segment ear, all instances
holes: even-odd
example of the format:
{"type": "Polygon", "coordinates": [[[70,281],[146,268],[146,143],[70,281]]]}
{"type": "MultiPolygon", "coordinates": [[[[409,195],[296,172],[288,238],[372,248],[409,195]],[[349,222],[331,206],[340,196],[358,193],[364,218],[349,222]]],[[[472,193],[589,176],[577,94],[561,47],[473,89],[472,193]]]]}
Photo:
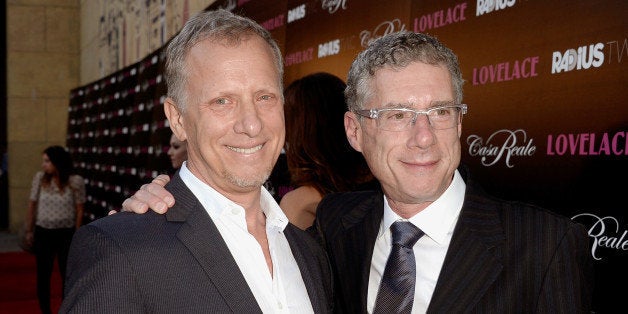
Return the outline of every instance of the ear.
{"type": "Polygon", "coordinates": [[[361,147],[362,140],[362,136],[361,125],[358,119],[360,119],[353,112],[347,111],[344,116],[344,123],[346,135],[349,142],[352,147],[358,152],[362,152],[361,147]]]}
{"type": "Polygon", "coordinates": [[[184,122],[183,115],[177,105],[172,98],[168,97],[165,101],[164,106],[164,112],[169,122],[170,128],[174,135],[181,141],[187,140],[187,136],[184,127],[184,122]]]}
{"type": "Polygon", "coordinates": [[[458,135],[459,139],[461,138],[462,132],[462,122],[460,122],[457,127],[458,135]]]}

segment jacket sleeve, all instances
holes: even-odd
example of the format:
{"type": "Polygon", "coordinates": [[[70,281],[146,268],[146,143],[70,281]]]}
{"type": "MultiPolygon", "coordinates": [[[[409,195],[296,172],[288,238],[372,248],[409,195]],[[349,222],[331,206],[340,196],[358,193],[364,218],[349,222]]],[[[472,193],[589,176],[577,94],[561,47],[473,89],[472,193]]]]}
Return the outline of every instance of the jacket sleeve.
{"type": "Polygon", "coordinates": [[[133,268],[128,259],[113,239],[101,232],[99,228],[91,225],[87,225],[78,229],[74,236],[69,253],[65,286],[64,291],[64,298],[59,313],[137,313],[144,312],[142,303],[141,290],[136,282],[133,268]]]}
{"type": "Polygon", "coordinates": [[[542,313],[590,313],[594,283],[593,278],[593,261],[590,253],[588,235],[583,225],[573,223],[566,231],[546,271],[542,285],[537,312],[542,313]]]}

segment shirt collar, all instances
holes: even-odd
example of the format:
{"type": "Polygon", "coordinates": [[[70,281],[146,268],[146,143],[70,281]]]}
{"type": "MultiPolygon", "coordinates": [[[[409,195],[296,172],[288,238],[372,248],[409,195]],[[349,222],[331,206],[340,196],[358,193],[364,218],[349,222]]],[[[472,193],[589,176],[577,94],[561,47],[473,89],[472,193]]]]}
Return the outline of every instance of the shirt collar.
{"type": "MultiPolygon", "coordinates": [[[[463,204],[466,186],[464,181],[458,171],[456,170],[452,181],[450,185],[442,195],[423,210],[406,220],[411,222],[437,243],[442,244],[447,238],[447,234],[452,232],[463,204]]],[[[395,221],[400,220],[405,220],[392,211],[388,202],[388,198],[384,195],[384,214],[378,237],[384,235],[395,221]]]]}
{"type": "MultiPolygon", "coordinates": [[[[182,180],[200,202],[211,217],[222,215],[226,210],[233,208],[238,208],[243,211],[245,209],[218,192],[195,176],[187,167],[187,162],[184,162],[179,170],[179,174],[182,180]]],[[[260,189],[261,194],[260,201],[260,206],[266,217],[266,225],[267,230],[276,230],[283,231],[288,223],[288,219],[270,193],[262,186],[260,189]]]]}

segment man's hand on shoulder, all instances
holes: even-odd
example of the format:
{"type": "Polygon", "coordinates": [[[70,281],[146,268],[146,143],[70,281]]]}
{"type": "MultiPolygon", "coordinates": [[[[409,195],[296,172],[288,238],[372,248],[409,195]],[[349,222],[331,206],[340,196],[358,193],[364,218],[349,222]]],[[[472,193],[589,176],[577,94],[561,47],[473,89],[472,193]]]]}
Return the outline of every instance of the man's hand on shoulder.
{"type": "Polygon", "coordinates": [[[175,202],[174,198],[171,193],[167,191],[164,187],[170,180],[169,175],[162,174],[153,179],[151,183],[142,185],[140,189],[132,196],[124,200],[122,206],[122,211],[128,211],[142,214],[147,212],[149,208],[158,213],[162,214],[166,212],[168,208],[173,206],[175,202]]]}

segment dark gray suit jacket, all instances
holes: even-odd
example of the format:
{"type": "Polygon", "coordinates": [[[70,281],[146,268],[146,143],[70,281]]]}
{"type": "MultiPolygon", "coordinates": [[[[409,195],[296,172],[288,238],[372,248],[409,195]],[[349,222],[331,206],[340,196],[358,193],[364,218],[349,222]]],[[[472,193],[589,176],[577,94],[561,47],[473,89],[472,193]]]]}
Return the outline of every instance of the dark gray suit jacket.
{"type": "MultiPolygon", "coordinates": [[[[589,241],[584,227],[554,213],[522,203],[502,201],[485,195],[471,180],[466,178],[467,189],[464,203],[428,309],[428,313],[584,313],[589,311],[593,286],[593,262],[589,250],[589,241]]],[[[335,280],[335,310],[339,313],[365,313],[370,266],[375,242],[383,214],[383,194],[378,191],[335,194],[328,196],[319,204],[315,225],[319,236],[327,251],[335,280]]]]}
{"type": "MultiPolygon", "coordinates": [[[[176,174],[166,188],[176,197],[176,203],[164,216],[151,211],[145,214],[121,213],[100,219],[79,229],[73,239],[68,262],[65,295],[60,312],[103,313],[262,313],[256,301],[228,248],[212,220],[199,202],[176,174]]],[[[310,235],[289,224],[284,231],[305,283],[315,313],[330,313],[332,304],[330,267],[324,251],[310,235]]]]}

